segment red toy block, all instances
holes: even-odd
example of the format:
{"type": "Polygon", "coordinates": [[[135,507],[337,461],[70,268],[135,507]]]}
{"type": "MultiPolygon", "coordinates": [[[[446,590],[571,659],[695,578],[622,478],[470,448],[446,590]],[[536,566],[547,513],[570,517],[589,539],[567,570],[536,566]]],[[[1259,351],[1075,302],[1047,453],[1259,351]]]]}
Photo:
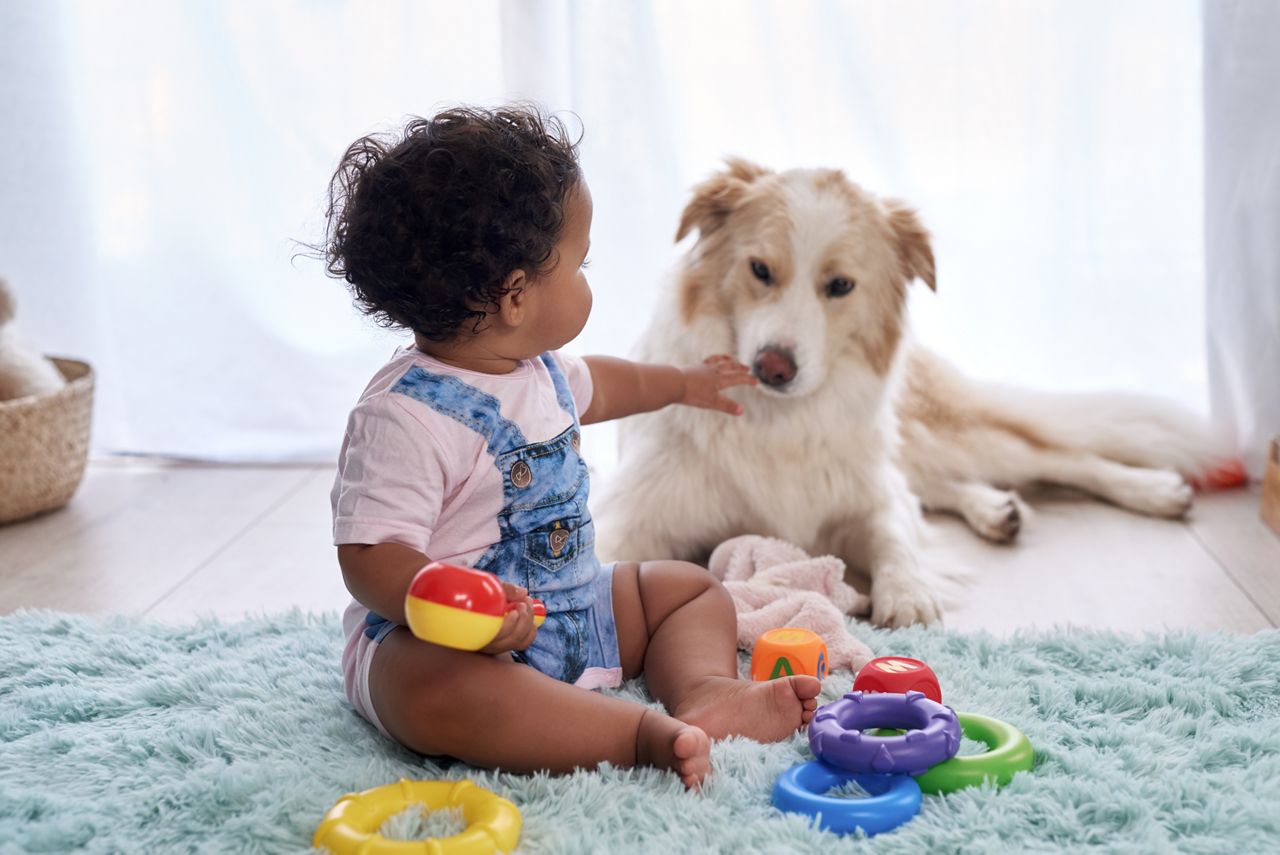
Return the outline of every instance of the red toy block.
{"type": "Polygon", "coordinates": [[[942,703],[942,694],[938,679],[930,667],[920,660],[903,657],[892,656],[872,659],[859,671],[852,688],[856,691],[905,694],[909,691],[921,692],[932,701],[942,703]]]}

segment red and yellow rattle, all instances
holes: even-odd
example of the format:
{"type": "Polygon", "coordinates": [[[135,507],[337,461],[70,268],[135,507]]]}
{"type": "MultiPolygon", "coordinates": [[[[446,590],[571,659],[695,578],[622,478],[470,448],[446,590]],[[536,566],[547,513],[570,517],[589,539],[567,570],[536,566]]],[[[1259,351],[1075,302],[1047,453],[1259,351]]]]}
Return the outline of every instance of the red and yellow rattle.
{"type": "MultiPolygon", "coordinates": [[[[490,573],[433,561],[417,573],[410,585],[405,600],[405,610],[410,630],[418,638],[427,642],[462,650],[473,651],[482,649],[498,635],[506,612],[518,607],[519,602],[508,602],[498,578],[490,573]]],[[[541,626],[546,619],[546,609],[543,603],[535,598],[531,598],[535,626],[541,626]]]]}

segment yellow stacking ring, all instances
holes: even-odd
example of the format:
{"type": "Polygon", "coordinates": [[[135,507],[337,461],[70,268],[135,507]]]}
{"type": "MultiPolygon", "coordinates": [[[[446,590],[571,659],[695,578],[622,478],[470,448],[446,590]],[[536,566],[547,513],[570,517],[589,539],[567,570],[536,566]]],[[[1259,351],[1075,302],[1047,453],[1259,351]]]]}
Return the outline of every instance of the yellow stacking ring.
{"type": "Polygon", "coordinates": [[[395,783],[343,796],[323,818],[313,838],[313,846],[341,855],[475,855],[512,851],[518,842],[521,828],[521,814],[513,803],[467,781],[401,781],[395,783]],[[433,810],[461,808],[468,828],[448,838],[429,838],[421,840],[389,840],[376,832],[388,818],[421,803],[433,810]]]}

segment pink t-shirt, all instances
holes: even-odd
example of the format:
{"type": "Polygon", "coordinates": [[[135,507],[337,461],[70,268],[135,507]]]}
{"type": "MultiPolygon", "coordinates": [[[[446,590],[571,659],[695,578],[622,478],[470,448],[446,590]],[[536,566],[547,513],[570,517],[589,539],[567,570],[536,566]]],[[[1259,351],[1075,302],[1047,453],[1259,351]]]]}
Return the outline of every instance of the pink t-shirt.
{"type": "MultiPolygon", "coordinates": [[[[503,506],[503,480],[483,435],[409,396],[390,391],[407,371],[416,366],[435,374],[452,376],[498,399],[502,416],[517,425],[530,444],[551,440],[573,424],[570,415],[560,408],[551,376],[540,359],[524,360],[510,374],[496,375],[465,370],[442,363],[413,347],[400,348],[372,379],[349,416],[331,497],[335,544],[396,542],[417,550],[434,560],[469,566],[501,538],[497,517],[503,506]]],[[[553,354],[566,379],[580,415],[590,404],[594,387],[584,360],[558,352],[553,354]]],[[[343,619],[349,635],[359,632],[368,610],[354,600],[343,619]]]]}

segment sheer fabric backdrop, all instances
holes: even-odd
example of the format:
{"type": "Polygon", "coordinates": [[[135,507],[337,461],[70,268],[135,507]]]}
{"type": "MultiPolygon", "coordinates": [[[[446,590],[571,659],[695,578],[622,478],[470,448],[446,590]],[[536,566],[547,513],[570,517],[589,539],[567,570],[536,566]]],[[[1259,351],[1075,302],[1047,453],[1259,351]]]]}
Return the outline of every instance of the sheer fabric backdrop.
{"type": "MultiPolygon", "coordinates": [[[[733,153],[775,168],[834,165],[871,190],[909,200],[935,235],[940,290],[913,298],[919,336],[973,373],[998,381],[1057,389],[1114,388],[1159,393],[1206,410],[1201,18],[1194,0],[1128,2],[649,2],[265,3],[20,2],[0,7],[0,128],[8,155],[0,165],[0,268],[20,293],[22,331],[48,351],[85,356],[100,370],[97,450],[241,460],[332,459],[348,409],[372,372],[403,336],[376,330],[357,315],[344,289],[293,243],[320,239],[325,185],[342,151],[356,136],[453,103],[533,98],[581,119],[583,164],[596,201],[591,270],[597,308],[573,351],[626,354],[678,253],[671,240],[689,188],[733,153]]],[[[611,467],[611,431],[593,430],[587,449],[605,471],[611,467]]]]}
{"type": "Polygon", "coordinates": [[[1267,438],[1280,434],[1280,97],[1276,96],[1280,75],[1280,4],[1263,0],[1228,0],[1205,3],[1206,80],[1206,294],[1213,417],[1235,437],[1251,473],[1257,478],[1264,470],[1267,438]]]}

